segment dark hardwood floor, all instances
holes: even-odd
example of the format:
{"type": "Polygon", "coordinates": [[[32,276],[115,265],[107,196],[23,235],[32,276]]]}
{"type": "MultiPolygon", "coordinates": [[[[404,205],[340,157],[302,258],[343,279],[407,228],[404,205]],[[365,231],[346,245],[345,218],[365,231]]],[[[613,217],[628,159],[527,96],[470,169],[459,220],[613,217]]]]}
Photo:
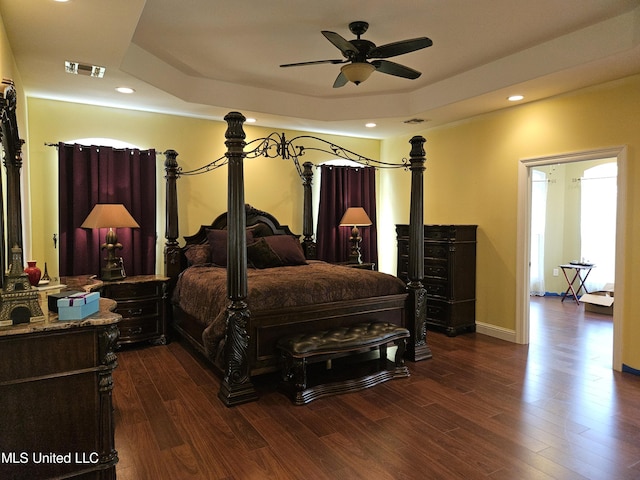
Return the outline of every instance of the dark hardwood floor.
{"type": "Polygon", "coordinates": [[[247,479],[491,479],[495,480],[552,479],[640,479],[640,377],[611,370],[612,317],[584,312],[584,307],[549,297],[532,299],[530,346],[517,345],[478,334],[467,334],[452,338],[433,332],[427,333],[434,359],[414,364],[408,361],[412,377],[392,381],[364,391],[318,400],[300,408],[292,405],[288,399],[267,384],[259,383],[260,401],[228,409],[216,398],[220,380],[179,343],[119,351],[119,367],[114,373],[116,444],[120,459],[117,469],[118,480],[247,479]]]}

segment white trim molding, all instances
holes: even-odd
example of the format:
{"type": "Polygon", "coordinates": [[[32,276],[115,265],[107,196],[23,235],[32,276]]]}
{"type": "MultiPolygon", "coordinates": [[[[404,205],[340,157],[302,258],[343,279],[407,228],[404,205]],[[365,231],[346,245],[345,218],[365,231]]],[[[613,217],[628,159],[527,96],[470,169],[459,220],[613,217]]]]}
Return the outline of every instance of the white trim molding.
{"type": "Polygon", "coordinates": [[[624,311],[625,289],[625,264],[623,260],[626,244],[627,227],[626,223],[627,175],[627,145],[535,158],[521,159],[518,165],[517,239],[516,290],[516,316],[515,343],[529,344],[529,280],[531,193],[530,171],[532,167],[544,165],[576,162],[606,158],[616,158],[618,168],[617,187],[615,286],[615,305],[613,317],[613,368],[618,371],[622,370],[621,348],[622,316],[624,311]]]}

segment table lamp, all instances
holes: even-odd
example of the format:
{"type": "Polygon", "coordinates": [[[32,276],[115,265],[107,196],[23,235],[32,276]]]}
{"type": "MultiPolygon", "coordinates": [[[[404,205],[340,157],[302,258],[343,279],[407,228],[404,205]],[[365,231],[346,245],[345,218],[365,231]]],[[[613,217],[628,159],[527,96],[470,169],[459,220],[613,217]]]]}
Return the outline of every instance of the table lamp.
{"type": "Polygon", "coordinates": [[[106,265],[102,269],[101,279],[105,281],[119,280],[124,278],[124,273],[119,261],[115,254],[115,250],[123,248],[122,244],[118,242],[115,228],[139,228],[139,225],[124,206],[123,204],[96,204],[91,211],[81,226],[81,228],[99,229],[100,228],[108,228],[109,230],[106,236],[105,243],[101,244],[101,249],[107,249],[106,265]]]}
{"type": "Polygon", "coordinates": [[[351,247],[349,259],[349,263],[362,263],[360,243],[362,239],[359,234],[358,226],[370,226],[372,223],[363,207],[349,207],[344,214],[339,225],[352,227],[350,241],[351,247]]]}

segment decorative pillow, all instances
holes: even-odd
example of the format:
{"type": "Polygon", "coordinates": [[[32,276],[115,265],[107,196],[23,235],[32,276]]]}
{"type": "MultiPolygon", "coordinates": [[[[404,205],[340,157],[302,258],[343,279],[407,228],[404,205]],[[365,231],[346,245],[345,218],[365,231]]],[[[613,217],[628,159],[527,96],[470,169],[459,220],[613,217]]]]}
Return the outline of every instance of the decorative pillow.
{"type": "Polygon", "coordinates": [[[265,241],[282,261],[284,265],[306,265],[307,263],[302,247],[299,241],[296,237],[289,235],[272,235],[274,236],[264,237],[265,241]]]}
{"type": "Polygon", "coordinates": [[[272,230],[266,224],[262,223],[258,223],[247,227],[247,230],[251,232],[254,238],[259,238],[263,237],[272,236],[273,234],[272,230]]]}
{"type": "Polygon", "coordinates": [[[190,245],[184,252],[189,266],[196,265],[204,264],[210,262],[210,248],[208,244],[202,244],[200,245],[190,245]]]}
{"type": "Polygon", "coordinates": [[[247,246],[247,253],[248,261],[256,268],[260,269],[276,267],[285,265],[281,259],[269,245],[264,238],[261,238],[247,246]]]}
{"type": "MultiPolygon", "coordinates": [[[[227,242],[228,234],[227,230],[207,229],[206,233],[210,249],[210,254],[211,262],[219,266],[227,267],[227,242]]],[[[245,231],[247,244],[251,243],[253,239],[252,231],[245,231]]]]}

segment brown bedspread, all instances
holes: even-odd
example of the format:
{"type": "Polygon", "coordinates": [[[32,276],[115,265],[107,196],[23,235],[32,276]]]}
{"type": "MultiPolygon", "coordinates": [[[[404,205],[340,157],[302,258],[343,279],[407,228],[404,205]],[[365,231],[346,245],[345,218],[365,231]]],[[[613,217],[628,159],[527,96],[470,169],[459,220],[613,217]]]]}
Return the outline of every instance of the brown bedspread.
{"type": "MultiPolygon", "coordinates": [[[[248,269],[248,295],[247,300],[250,311],[254,314],[263,310],[301,306],[405,293],[406,289],[405,284],[397,277],[383,273],[334,265],[318,261],[309,261],[309,265],[290,266],[262,269],[248,269]]],[[[172,299],[183,311],[202,322],[206,327],[203,333],[203,344],[209,356],[214,359],[225,333],[227,297],[226,269],[207,265],[196,265],[185,270],[179,277],[172,299]]]]}

